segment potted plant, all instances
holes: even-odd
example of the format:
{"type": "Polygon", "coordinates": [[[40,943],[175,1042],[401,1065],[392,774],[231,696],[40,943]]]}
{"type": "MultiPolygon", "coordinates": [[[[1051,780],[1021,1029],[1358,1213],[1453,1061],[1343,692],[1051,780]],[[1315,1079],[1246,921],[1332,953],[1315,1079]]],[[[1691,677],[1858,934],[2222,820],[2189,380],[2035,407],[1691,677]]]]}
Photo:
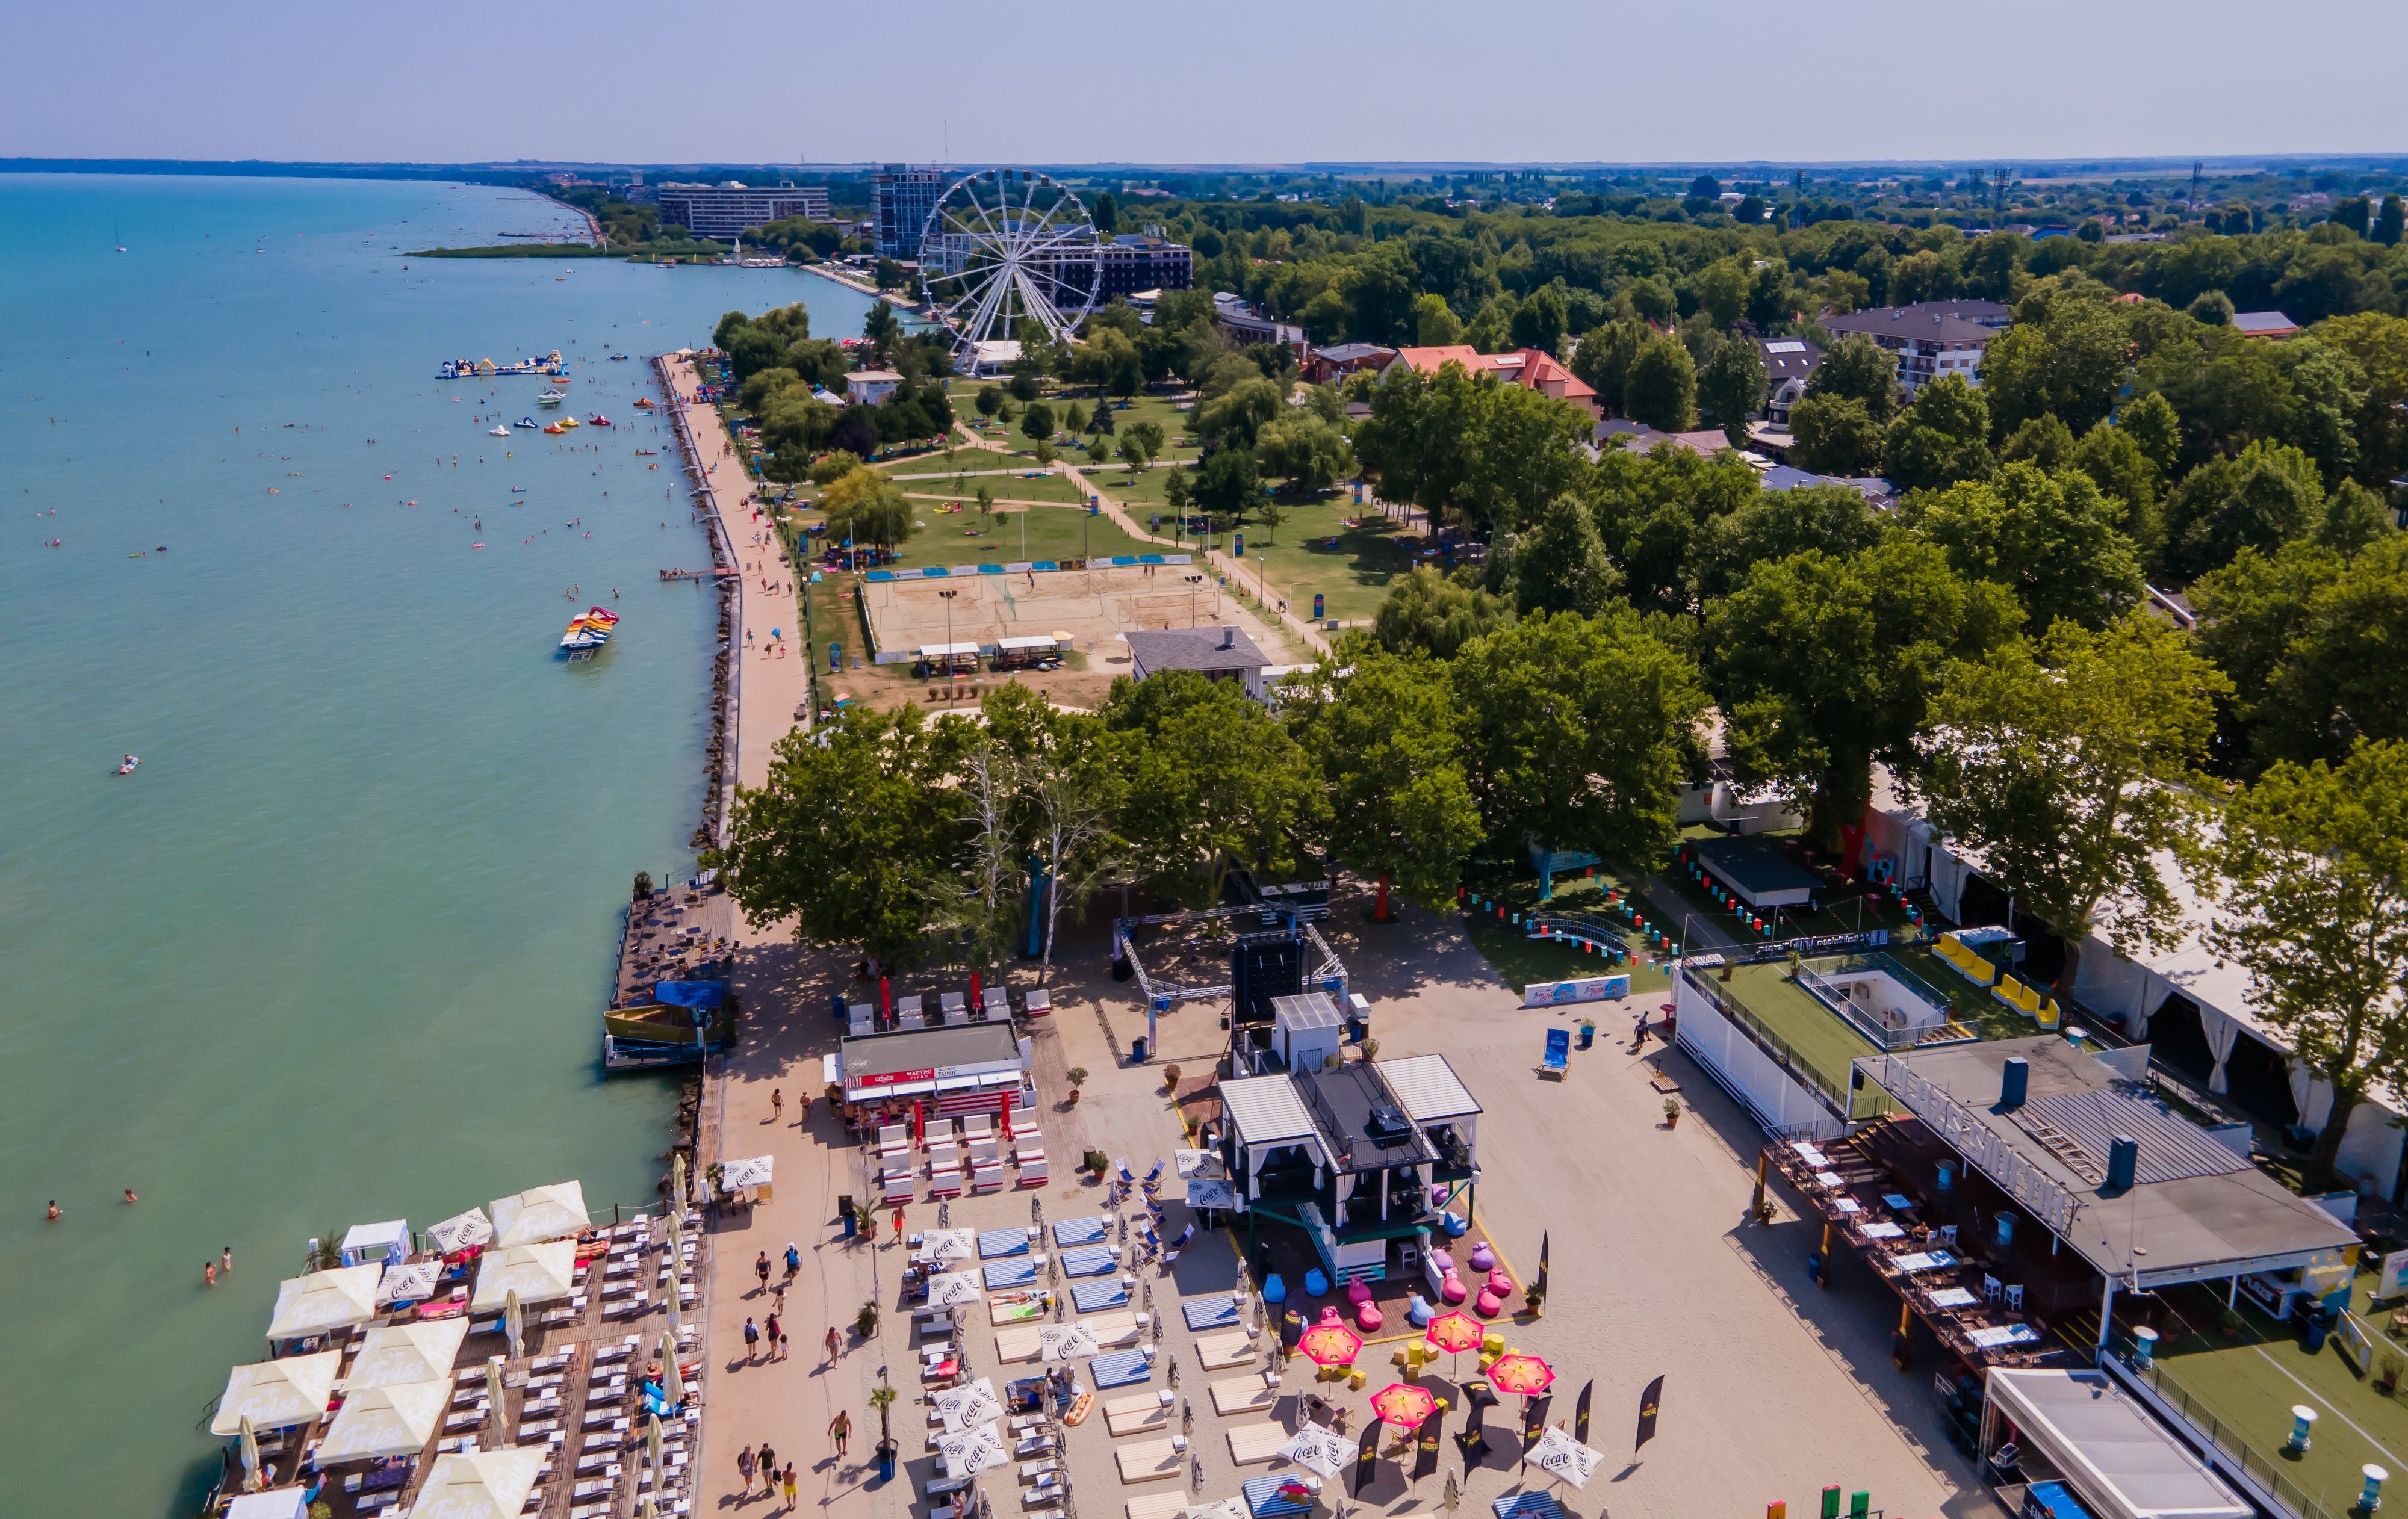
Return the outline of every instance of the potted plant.
{"type": "Polygon", "coordinates": [[[1526,1288],[1525,1298],[1526,1312],[1533,1318],[1541,1316],[1542,1304],[1543,1294],[1541,1288],[1534,1283],[1526,1288]]]}
{"type": "Polygon", "coordinates": [[[879,1413],[881,1425],[880,1440],[874,1453],[881,1482],[892,1481],[898,1449],[891,1435],[890,1408],[896,1398],[896,1390],[891,1386],[881,1386],[870,1393],[870,1401],[879,1413]]]}
{"type": "Polygon", "coordinates": [[[2408,1364],[2400,1353],[2386,1351],[2379,1359],[2374,1383],[2375,1388],[2386,1396],[2396,1396],[2403,1371],[2408,1369],[2408,1364]]]}
{"type": "Polygon", "coordinates": [[[1368,1063],[1375,1060],[1380,1045],[1376,1039],[1367,1038],[1361,1041],[1358,1047],[1361,1061],[1368,1063]]]}
{"type": "Polygon", "coordinates": [[[1081,1095],[1080,1089],[1089,1074],[1083,1068],[1072,1068],[1066,1074],[1071,1089],[1067,1104],[1073,1107],[1079,1102],[1081,1095]]]}
{"type": "Polygon", "coordinates": [[[858,1337],[865,1340],[874,1338],[878,1329],[880,1311],[877,1300],[873,1298],[865,1302],[856,1317],[853,1326],[858,1337]]]}
{"type": "Polygon", "coordinates": [[[2219,1314],[2218,1328],[2228,1338],[2237,1338],[2243,1326],[2243,1317],[2237,1309],[2228,1306],[2219,1314]]]}
{"type": "Polygon", "coordinates": [[[1593,1047],[1597,1024],[1593,1017],[1584,1016],[1578,1021],[1579,1047],[1585,1050],[1593,1047]]]}
{"type": "Polygon", "coordinates": [[[1665,1125],[1668,1129],[1676,1128],[1682,1111],[1682,1106],[1678,1098],[1667,1096],[1664,1103],[1665,1125]]]}
{"type": "Polygon", "coordinates": [[[1180,1068],[1176,1064],[1164,1066],[1162,1072],[1165,1089],[1175,1093],[1181,1075],[1180,1068]]]}
{"type": "Polygon", "coordinates": [[[1082,1168],[1091,1171],[1098,1183],[1103,1180],[1109,1168],[1109,1158],[1101,1150],[1090,1149],[1082,1154],[1082,1168]]]}

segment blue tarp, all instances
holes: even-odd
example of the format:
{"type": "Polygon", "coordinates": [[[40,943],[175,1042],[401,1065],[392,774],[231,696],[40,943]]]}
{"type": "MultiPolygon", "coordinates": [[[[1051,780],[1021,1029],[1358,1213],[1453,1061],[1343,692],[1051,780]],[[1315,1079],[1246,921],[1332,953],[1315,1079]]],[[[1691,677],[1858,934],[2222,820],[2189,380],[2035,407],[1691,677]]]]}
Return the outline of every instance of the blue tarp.
{"type": "Polygon", "coordinates": [[[1116,1254],[1110,1249],[1092,1249],[1066,1252],[1061,1255],[1061,1269],[1066,1276],[1076,1277],[1102,1276],[1113,1272],[1118,1263],[1116,1254]]]}
{"type": "Polygon", "coordinates": [[[1056,1221],[1052,1227],[1055,1244],[1066,1248],[1098,1243],[1107,1238],[1111,1220],[1104,1217],[1056,1221]]]}
{"type": "Polygon", "coordinates": [[[1014,1228],[981,1232],[977,1240],[981,1259],[986,1259],[1028,1254],[1027,1235],[1025,1229],[1014,1228]]]}
{"type": "Polygon", "coordinates": [[[1032,1285],[1036,1279],[1036,1268],[1032,1260],[1023,1259],[989,1263],[983,1268],[984,1286],[990,1291],[1032,1285]]]}
{"type": "Polygon", "coordinates": [[[1182,1301],[1181,1308],[1188,1328],[1193,1331],[1233,1326],[1239,1322],[1239,1314],[1233,1297],[1222,1295],[1182,1301]]]}
{"type": "Polygon", "coordinates": [[[1140,1349],[1096,1355],[1090,1362],[1091,1376],[1097,1389],[1104,1389],[1148,1381],[1151,1377],[1151,1364],[1140,1349]]]}
{"type": "Polygon", "coordinates": [[[683,982],[663,981],[655,983],[654,999],[663,1004],[686,1007],[718,1007],[725,1001],[729,984],[722,981],[691,981],[683,982]]]}
{"type": "Polygon", "coordinates": [[[1080,1312],[1086,1313],[1125,1306],[1129,1300],[1126,1291],[1117,1281],[1075,1283],[1069,1287],[1073,1302],[1080,1312]]]}

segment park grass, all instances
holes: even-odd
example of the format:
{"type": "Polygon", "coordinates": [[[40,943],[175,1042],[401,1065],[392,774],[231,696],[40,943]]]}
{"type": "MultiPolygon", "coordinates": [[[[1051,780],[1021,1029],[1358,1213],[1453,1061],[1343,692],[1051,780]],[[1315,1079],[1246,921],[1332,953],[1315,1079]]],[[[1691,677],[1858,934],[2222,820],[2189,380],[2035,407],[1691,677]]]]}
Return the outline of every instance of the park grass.
{"type": "Polygon", "coordinates": [[[1415,564],[1422,539],[1400,532],[1395,521],[1368,507],[1359,507],[1341,490],[1303,505],[1282,502],[1282,522],[1274,531],[1256,522],[1246,526],[1247,579],[1263,578],[1276,595],[1287,596],[1297,615],[1310,615],[1313,594],[1325,595],[1325,617],[1350,622],[1367,621],[1375,615],[1394,579],[1415,564]]]}
{"type": "Polygon", "coordinates": [[[901,567],[1007,563],[1128,555],[1157,552],[1156,547],[1130,536],[1112,519],[1065,507],[1038,507],[1016,512],[999,512],[989,522],[983,522],[973,506],[957,514],[928,515],[918,519],[927,523],[903,546],[901,567]],[[983,529],[975,537],[964,530],[983,529]]]}

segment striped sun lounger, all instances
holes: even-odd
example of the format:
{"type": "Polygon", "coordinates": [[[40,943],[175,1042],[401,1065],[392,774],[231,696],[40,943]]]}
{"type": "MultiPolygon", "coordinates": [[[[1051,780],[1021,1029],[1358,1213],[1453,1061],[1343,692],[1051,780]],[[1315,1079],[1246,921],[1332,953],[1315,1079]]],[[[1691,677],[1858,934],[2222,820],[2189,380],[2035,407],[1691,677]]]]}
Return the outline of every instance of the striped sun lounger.
{"type": "Polygon", "coordinates": [[[1080,1312],[1086,1313],[1125,1306],[1129,1300],[1125,1288],[1117,1280],[1105,1282],[1085,1282],[1073,1283],[1069,1290],[1075,1306],[1080,1312]]]}
{"type": "Polygon", "coordinates": [[[1108,1275],[1116,1269],[1118,1259],[1114,1252],[1103,1248],[1065,1252],[1061,1257],[1063,1274],[1072,1277],[1088,1277],[1108,1275]]]}
{"type": "Polygon", "coordinates": [[[1025,1254],[1028,1253],[1028,1240],[1025,1227],[981,1232],[978,1237],[979,1257],[985,1259],[1025,1254]]]}
{"type": "Polygon", "coordinates": [[[1239,1312],[1233,1296],[1222,1295],[1182,1301],[1181,1308],[1187,1326],[1191,1331],[1235,1326],[1239,1323],[1239,1312]]]}
{"type": "Polygon", "coordinates": [[[988,1290],[1000,1290],[1031,1285],[1037,1279],[1037,1269],[1032,1260],[993,1261],[983,1267],[984,1284],[988,1290]]]}
{"type": "Polygon", "coordinates": [[[1151,1363],[1141,1351],[1131,1350],[1096,1355],[1090,1360],[1090,1371],[1096,1388],[1102,1389],[1137,1383],[1152,1380],[1151,1363]]]}
{"type": "Polygon", "coordinates": [[[1313,1498],[1309,1494],[1301,1500],[1282,1496],[1281,1489],[1294,1482],[1294,1477],[1265,1476],[1247,1480],[1241,1483],[1241,1491],[1255,1519],[1284,1519],[1288,1516],[1309,1513],[1313,1498]]]}
{"type": "Polygon", "coordinates": [[[1078,1245],[1099,1243],[1107,1238],[1112,1222],[1110,1218],[1100,1217],[1057,1221],[1052,1226],[1055,1243],[1065,1249],[1078,1245]]]}

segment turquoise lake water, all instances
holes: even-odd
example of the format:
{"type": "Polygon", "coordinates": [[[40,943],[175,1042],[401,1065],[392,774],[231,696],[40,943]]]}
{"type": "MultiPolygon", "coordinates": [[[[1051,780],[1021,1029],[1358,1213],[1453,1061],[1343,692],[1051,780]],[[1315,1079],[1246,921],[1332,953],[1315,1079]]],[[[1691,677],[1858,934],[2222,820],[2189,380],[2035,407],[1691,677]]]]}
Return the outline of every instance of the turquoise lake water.
{"type": "Polygon", "coordinates": [[[579,1178],[591,1204],[652,1200],[675,1099],[667,1081],[601,1079],[598,1015],[631,874],[691,869],[714,631],[711,596],[655,571],[709,563],[666,440],[630,404],[652,386],[645,354],[707,341],[719,313],[807,301],[822,336],[857,334],[866,298],[795,271],[405,259],[407,250],[575,225],[558,208],[515,192],[408,182],[0,176],[0,1340],[15,1369],[0,1384],[8,1512],[187,1513],[217,1469],[216,1444],[195,1427],[232,1364],[260,1358],[278,1278],[296,1272],[307,1237],[394,1216],[423,1225],[523,1187],[579,1178]],[[568,408],[623,425],[488,437],[493,423],[540,414],[541,379],[437,381],[445,357],[509,359],[559,348],[574,364],[568,408]],[[616,640],[591,664],[564,664],[555,648],[568,616],[595,603],[621,612],[616,640]],[[230,1244],[236,1271],[209,1289],[201,1267],[230,1244]]]}

